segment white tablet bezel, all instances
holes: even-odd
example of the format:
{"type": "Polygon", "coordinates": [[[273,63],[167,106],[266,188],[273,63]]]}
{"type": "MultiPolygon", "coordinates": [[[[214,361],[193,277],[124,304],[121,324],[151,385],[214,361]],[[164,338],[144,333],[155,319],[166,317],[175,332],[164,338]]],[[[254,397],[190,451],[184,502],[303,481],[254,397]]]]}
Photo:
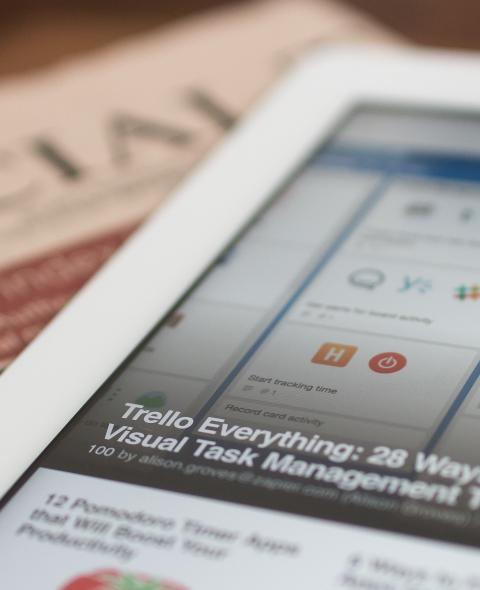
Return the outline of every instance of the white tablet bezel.
{"type": "Polygon", "coordinates": [[[359,101],[419,105],[435,108],[478,109],[480,105],[480,63],[473,57],[404,49],[383,49],[345,47],[319,50],[298,64],[186,181],[175,191],[167,202],[128,242],[19,357],[0,379],[0,396],[2,401],[0,499],[102,383],[192,284],[314,147],[324,137],[346,111],[359,101]]]}

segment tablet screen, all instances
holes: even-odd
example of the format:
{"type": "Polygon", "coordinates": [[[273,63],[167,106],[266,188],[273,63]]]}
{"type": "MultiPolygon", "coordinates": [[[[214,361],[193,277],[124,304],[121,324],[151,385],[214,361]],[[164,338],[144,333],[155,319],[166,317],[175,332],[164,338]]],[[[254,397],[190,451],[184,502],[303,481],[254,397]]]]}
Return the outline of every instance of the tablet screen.
{"type": "Polygon", "coordinates": [[[0,515],[1,573],[5,587],[70,590],[109,589],[291,588],[292,580],[311,588],[480,589],[477,547],[480,540],[480,384],[480,124],[477,115],[369,104],[356,106],[226,252],[91,399],[9,497],[0,515]]]}

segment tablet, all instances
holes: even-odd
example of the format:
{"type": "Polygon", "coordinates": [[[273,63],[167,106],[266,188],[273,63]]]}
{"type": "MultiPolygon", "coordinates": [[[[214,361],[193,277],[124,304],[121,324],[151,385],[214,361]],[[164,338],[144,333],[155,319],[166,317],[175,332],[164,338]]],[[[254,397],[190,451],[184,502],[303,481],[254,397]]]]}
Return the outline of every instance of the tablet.
{"type": "Polygon", "coordinates": [[[2,406],[0,492],[0,571],[3,587],[67,590],[183,590],[304,587],[415,590],[480,588],[480,384],[480,63],[471,57],[403,50],[345,48],[318,51],[297,65],[165,205],[31,345],[0,379],[2,406]]]}

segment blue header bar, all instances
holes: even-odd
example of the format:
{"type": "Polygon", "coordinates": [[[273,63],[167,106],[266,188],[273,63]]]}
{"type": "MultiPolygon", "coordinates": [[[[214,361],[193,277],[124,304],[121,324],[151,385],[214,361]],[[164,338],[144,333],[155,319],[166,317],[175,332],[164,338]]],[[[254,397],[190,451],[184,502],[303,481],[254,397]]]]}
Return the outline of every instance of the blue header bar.
{"type": "Polygon", "coordinates": [[[332,145],[320,153],[315,159],[316,164],[376,172],[392,175],[414,176],[465,181],[480,182],[480,157],[476,157],[464,155],[446,155],[439,153],[416,152],[412,151],[408,152],[332,145]]]}

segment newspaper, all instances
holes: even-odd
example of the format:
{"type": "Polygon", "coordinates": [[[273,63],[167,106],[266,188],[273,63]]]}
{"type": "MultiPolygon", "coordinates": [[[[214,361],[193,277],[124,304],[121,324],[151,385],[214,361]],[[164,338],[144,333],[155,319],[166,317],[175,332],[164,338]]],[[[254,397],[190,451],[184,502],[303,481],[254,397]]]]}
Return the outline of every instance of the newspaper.
{"type": "Polygon", "coordinates": [[[175,26],[38,73],[4,82],[0,89],[0,331],[0,369],[8,364],[159,203],[210,147],[218,141],[263,90],[301,53],[320,42],[336,40],[390,42],[395,38],[360,15],[335,4],[311,0],[268,0],[209,13],[181,22],[175,26]]]}

